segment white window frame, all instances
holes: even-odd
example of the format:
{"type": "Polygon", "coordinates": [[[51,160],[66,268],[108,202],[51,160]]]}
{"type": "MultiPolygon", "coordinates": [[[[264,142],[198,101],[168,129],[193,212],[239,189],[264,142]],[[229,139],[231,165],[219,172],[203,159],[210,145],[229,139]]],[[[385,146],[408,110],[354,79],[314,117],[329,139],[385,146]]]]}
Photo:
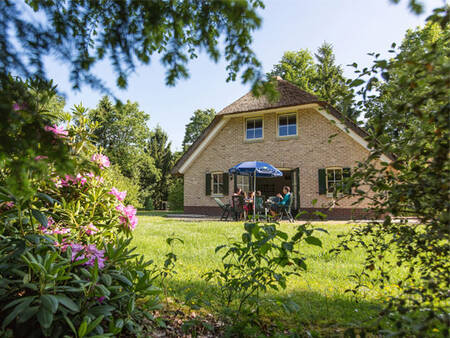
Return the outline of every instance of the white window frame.
{"type": "Polygon", "coordinates": [[[242,191],[249,192],[250,190],[250,176],[238,175],[236,177],[236,183],[237,187],[241,189],[242,191]],[[243,181],[247,180],[246,181],[246,182],[243,181]]]}
{"type": "Polygon", "coordinates": [[[223,172],[211,172],[211,196],[216,197],[223,197],[224,195],[223,190],[224,192],[224,186],[225,182],[224,181],[223,172]],[[214,181],[214,177],[216,176],[220,176],[221,178],[221,182],[218,181],[216,184],[214,181]],[[220,185],[222,185],[222,192],[220,192],[220,185]],[[215,192],[215,188],[217,187],[217,192],[215,192]]]}
{"type": "Polygon", "coordinates": [[[290,113],[281,113],[277,114],[276,119],[276,132],[277,138],[282,139],[296,138],[298,135],[298,113],[296,112],[292,112],[290,113]],[[296,121],[295,126],[296,124],[296,133],[291,135],[287,135],[281,136],[280,133],[280,118],[284,117],[288,117],[291,116],[295,116],[296,121]]]}
{"type": "MultiPolygon", "coordinates": [[[[335,197],[334,192],[329,192],[329,188],[328,171],[331,170],[329,171],[334,170],[332,171],[340,170],[341,174],[341,178],[340,181],[335,179],[335,173],[334,176],[334,180],[332,180],[333,183],[340,182],[343,188],[343,181],[344,183],[343,174],[343,167],[327,167],[326,170],[325,175],[326,173],[326,193],[327,197],[335,197]]],[[[343,194],[342,190],[335,196],[339,197],[343,196],[343,194]]]]}
{"type": "Polygon", "coordinates": [[[254,141],[260,141],[264,139],[264,120],[263,116],[254,116],[250,117],[244,118],[244,140],[247,141],[251,142],[254,141]],[[247,121],[250,120],[261,120],[262,124],[262,136],[259,138],[247,138],[247,121]]]}

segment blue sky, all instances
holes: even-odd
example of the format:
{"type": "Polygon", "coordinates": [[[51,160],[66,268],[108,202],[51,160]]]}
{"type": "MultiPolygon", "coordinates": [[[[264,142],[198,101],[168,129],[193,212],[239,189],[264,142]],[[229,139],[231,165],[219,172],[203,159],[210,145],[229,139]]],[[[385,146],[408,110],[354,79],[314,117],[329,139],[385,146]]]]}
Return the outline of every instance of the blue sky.
{"type": "MultiPolygon", "coordinates": [[[[413,28],[424,23],[428,13],[434,8],[442,5],[443,0],[426,0],[426,14],[419,16],[413,14],[406,8],[407,0],[402,0],[399,5],[391,4],[389,0],[265,0],[266,8],[261,13],[263,20],[262,26],[254,35],[253,48],[266,71],[270,71],[273,65],[278,62],[285,51],[291,50],[308,49],[313,52],[325,41],[333,44],[337,62],[343,65],[347,76],[353,76],[353,70],[345,65],[355,62],[362,66],[370,64],[371,58],[366,53],[375,52],[386,53],[392,42],[400,42],[408,28],[413,28]]],[[[218,111],[246,93],[250,89],[238,81],[226,83],[225,62],[214,63],[206,55],[201,55],[189,65],[190,79],[179,81],[175,87],[165,87],[165,70],[156,58],[147,66],[138,67],[136,71],[129,79],[129,87],[125,90],[114,90],[115,95],[122,100],[137,101],[141,109],[150,115],[149,127],[153,127],[159,124],[167,132],[172,143],[173,150],[180,149],[185,127],[195,109],[214,108],[218,111]]],[[[85,107],[94,108],[103,94],[84,86],[80,91],[72,91],[67,66],[50,59],[45,63],[49,75],[66,98],[66,109],[82,102],[85,107]]],[[[94,71],[113,89],[116,81],[112,70],[107,63],[101,63],[94,71]]]]}

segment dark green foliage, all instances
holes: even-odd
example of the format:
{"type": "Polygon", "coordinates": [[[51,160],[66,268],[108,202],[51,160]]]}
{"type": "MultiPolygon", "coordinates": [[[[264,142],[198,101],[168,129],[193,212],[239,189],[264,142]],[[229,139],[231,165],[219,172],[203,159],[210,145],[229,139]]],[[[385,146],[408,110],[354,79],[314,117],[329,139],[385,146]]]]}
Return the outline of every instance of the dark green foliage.
{"type": "Polygon", "coordinates": [[[178,179],[174,179],[169,188],[168,199],[169,205],[169,209],[172,210],[176,211],[183,210],[184,206],[184,190],[183,179],[181,178],[176,178],[178,179]]]}
{"type": "MultiPolygon", "coordinates": [[[[409,31],[398,49],[393,43],[390,60],[380,60],[376,54],[373,67],[360,71],[360,79],[364,79],[360,93],[363,99],[360,104],[366,111],[371,134],[368,139],[373,150],[368,160],[360,164],[352,175],[353,184],[371,187],[372,209],[378,216],[388,214],[401,219],[395,223],[389,215],[383,222],[374,222],[357,228],[342,243],[340,250],[347,249],[353,245],[365,247],[367,253],[364,273],[382,288],[394,284],[399,286],[399,293],[387,300],[387,305],[374,329],[381,332],[403,336],[449,336],[448,298],[450,266],[449,256],[450,248],[449,206],[450,184],[450,161],[448,156],[450,147],[449,64],[450,40],[448,21],[449,8],[445,6],[433,20],[438,21],[415,31],[409,31]],[[408,274],[400,279],[390,273],[393,266],[407,267],[408,274]],[[395,160],[390,163],[376,161],[383,154],[395,154],[395,160]],[[416,216],[420,224],[407,222],[406,216],[416,216]],[[386,260],[385,252],[394,252],[394,258],[386,260]]],[[[364,189],[357,188],[355,192],[362,198],[368,197],[364,189]]]]}
{"type": "Polygon", "coordinates": [[[0,1],[0,68],[4,74],[13,71],[28,77],[34,73],[45,78],[43,56],[51,54],[69,66],[74,88],[79,88],[84,82],[96,88],[105,89],[102,80],[90,73],[98,61],[108,58],[113,66],[118,86],[123,88],[127,86],[127,77],[135,68],[137,64],[149,64],[155,54],[160,54],[163,65],[167,68],[166,81],[167,85],[174,85],[177,79],[188,77],[187,65],[190,59],[196,58],[199,50],[206,52],[215,62],[222,56],[219,41],[223,41],[223,55],[227,61],[228,80],[235,80],[240,70],[243,82],[255,82],[263,76],[260,72],[260,64],[253,52],[249,47],[252,41],[251,33],[261,25],[261,19],[255,12],[264,5],[259,0],[239,1],[209,1],[197,0],[171,1],[148,1],[132,0],[111,2],[70,0],[63,2],[58,1],[28,0],[25,5],[14,1],[0,1]],[[38,13],[43,20],[35,20],[36,16],[28,15],[32,10],[38,13]]]}
{"type": "Polygon", "coordinates": [[[163,201],[167,201],[168,195],[168,189],[171,177],[170,172],[173,165],[173,156],[170,148],[172,143],[168,141],[168,136],[159,125],[151,132],[146,149],[146,152],[154,162],[154,165],[158,173],[158,180],[153,184],[154,188],[150,193],[153,199],[154,207],[157,209],[161,209],[163,201]]]}
{"type": "Polygon", "coordinates": [[[184,151],[186,151],[198,138],[204,130],[211,122],[214,118],[216,113],[214,109],[208,109],[204,110],[198,109],[193,114],[190,119],[190,122],[186,125],[185,129],[185,133],[182,145],[184,151]]]}

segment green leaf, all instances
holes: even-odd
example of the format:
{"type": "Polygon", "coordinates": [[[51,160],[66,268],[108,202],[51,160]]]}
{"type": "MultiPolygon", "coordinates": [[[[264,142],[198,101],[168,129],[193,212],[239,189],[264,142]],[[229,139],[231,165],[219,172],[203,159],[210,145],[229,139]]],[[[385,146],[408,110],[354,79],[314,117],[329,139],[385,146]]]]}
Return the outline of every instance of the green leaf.
{"type": "Polygon", "coordinates": [[[101,315],[98,317],[92,322],[88,325],[87,329],[85,334],[88,334],[98,326],[105,316],[101,315]]]}
{"type": "Polygon", "coordinates": [[[75,334],[76,336],[77,332],[73,323],[65,314],[64,317],[64,318],[67,323],[71,329],[74,334],[75,334]]]}
{"type": "Polygon", "coordinates": [[[99,305],[101,306],[96,306],[89,309],[89,313],[90,313],[96,317],[102,315],[106,316],[110,316],[112,311],[115,310],[115,307],[108,305],[99,305]]]}
{"type": "Polygon", "coordinates": [[[31,297],[24,300],[18,305],[9,314],[4,320],[2,324],[2,329],[4,330],[6,326],[10,323],[23,311],[31,304],[35,297],[31,297]]]}
{"type": "Polygon", "coordinates": [[[25,323],[39,311],[39,306],[30,306],[32,307],[27,307],[20,315],[18,320],[16,321],[19,323],[25,323]]]}
{"type": "Polygon", "coordinates": [[[111,274],[114,278],[129,286],[132,286],[132,282],[124,276],[120,274],[116,273],[115,274],[111,274]]]}
{"type": "Polygon", "coordinates": [[[50,327],[53,321],[53,313],[45,308],[46,307],[41,306],[37,314],[37,318],[42,328],[46,329],[50,327]]]}
{"type": "Polygon", "coordinates": [[[78,334],[79,338],[81,338],[85,336],[87,329],[87,322],[85,318],[81,324],[78,329],[78,334]]]}
{"type": "Polygon", "coordinates": [[[44,307],[48,310],[52,312],[53,314],[56,313],[56,312],[58,308],[58,298],[52,295],[46,294],[40,297],[41,302],[44,307]]]}
{"type": "Polygon", "coordinates": [[[362,79],[356,79],[352,81],[351,86],[356,87],[361,85],[365,83],[366,82],[362,79]]]}
{"type": "Polygon", "coordinates": [[[312,236],[309,236],[305,238],[305,240],[308,244],[322,247],[322,243],[320,239],[316,237],[312,236]]]}
{"type": "Polygon", "coordinates": [[[56,295],[55,297],[57,298],[58,302],[68,309],[74,312],[79,312],[80,310],[79,306],[71,299],[68,297],[64,295],[56,295]]]}
{"type": "Polygon", "coordinates": [[[48,221],[46,216],[38,210],[36,209],[31,209],[32,214],[35,219],[44,227],[46,228],[48,225],[48,221]]]}

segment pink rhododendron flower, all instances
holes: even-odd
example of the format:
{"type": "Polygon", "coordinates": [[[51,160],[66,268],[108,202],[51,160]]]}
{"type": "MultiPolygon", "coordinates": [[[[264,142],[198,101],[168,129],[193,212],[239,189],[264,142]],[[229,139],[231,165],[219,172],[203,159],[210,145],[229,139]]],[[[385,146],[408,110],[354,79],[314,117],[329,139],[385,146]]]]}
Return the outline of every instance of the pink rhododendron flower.
{"type": "Polygon", "coordinates": [[[75,178],[75,182],[80,183],[82,185],[84,185],[87,181],[87,179],[80,174],[76,174],[78,175],[75,178]]]}
{"type": "Polygon", "coordinates": [[[110,166],[110,162],[107,156],[100,154],[95,154],[91,156],[91,161],[97,163],[99,166],[101,170],[110,166]]]}
{"type": "Polygon", "coordinates": [[[52,132],[55,136],[64,138],[64,137],[68,136],[68,131],[64,129],[64,127],[57,126],[55,123],[53,126],[46,126],[45,125],[44,130],[48,132],[52,132]]]}
{"type": "Polygon", "coordinates": [[[128,191],[121,191],[123,192],[118,191],[114,186],[109,193],[110,194],[114,195],[119,201],[123,201],[125,199],[127,192],[128,191]]]}
{"type": "Polygon", "coordinates": [[[48,159],[48,156],[39,155],[35,157],[34,160],[37,161],[44,159],[48,159]]]}
{"type": "Polygon", "coordinates": [[[7,209],[9,209],[13,208],[15,204],[13,203],[15,202],[9,201],[7,202],[5,202],[4,205],[7,209]]]}
{"type": "Polygon", "coordinates": [[[136,226],[138,221],[136,215],[136,209],[131,205],[126,206],[126,207],[122,204],[118,204],[120,205],[116,206],[116,210],[117,210],[123,214],[119,217],[119,222],[124,225],[127,226],[130,230],[134,230],[136,226]]]}
{"type": "Polygon", "coordinates": [[[62,251],[66,251],[70,245],[72,251],[71,260],[76,261],[81,260],[87,258],[88,260],[82,265],[89,266],[94,266],[97,260],[99,269],[103,269],[105,265],[104,263],[106,259],[104,256],[104,250],[98,250],[95,244],[86,245],[75,243],[71,243],[64,246],[65,247],[61,246],[62,251]]]}
{"type": "Polygon", "coordinates": [[[101,297],[96,298],[97,302],[100,302],[98,303],[102,304],[105,298],[105,296],[101,296],[101,297]]]}
{"type": "Polygon", "coordinates": [[[91,223],[88,225],[83,227],[83,231],[84,230],[86,234],[91,235],[92,235],[98,232],[99,231],[97,227],[96,227],[91,223]]]}
{"type": "Polygon", "coordinates": [[[95,179],[96,179],[98,183],[103,183],[104,182],[104,178],[100,176],[96,176],[95,179]]]}
{"type": "Polygon", "coordinates": [[[93,178],[95,175],[91,172],[87,173],[84,175],[89,178],[93,178]]]}
{"type": "Polygon", "coordinates": [[[25,106],[18,103],[14,103],[13,106],[13,110],[16,111],[22,110],[24,107],[25,106]]]}

